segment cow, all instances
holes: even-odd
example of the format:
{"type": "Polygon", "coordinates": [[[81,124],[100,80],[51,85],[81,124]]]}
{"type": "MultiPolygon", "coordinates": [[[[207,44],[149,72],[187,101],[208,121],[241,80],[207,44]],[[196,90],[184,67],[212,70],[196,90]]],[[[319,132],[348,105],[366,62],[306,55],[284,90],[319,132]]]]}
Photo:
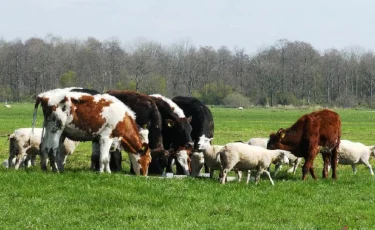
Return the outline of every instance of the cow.
{"type": "Polygon", "coordinates": [[[41,153],[42,169],[46,171],[46,159],[48,155],[53,171],[63,171],[63,165],[56,165],[55,160],[59,153],[63,142],[66,137],[75,141],[93,141],[94,151],[100,152],[100,172],[106,171],[110,174],[109,159],[109,149],[114,141],[119,141],[122,148],[126,151],[135,155],[139,154],[138,161],[140,165],[142,174],[147,175],[148,166],[151,159],[149,147],[146,143],[142,143],[137,126],[135,122],[135,115],[133,111],[116,98],[107,94],[93,94],[82,92],[71,92],[73,88],[66,88],[52,90],[39,94],[35,102],[34,113],[33,128],[35,125],[36,116],[39,103],[43,109],[44,121],[43,125],[45,132],[41,145],[41,153]]]}
{"type": "MultiPolygon", "coordinates": [[[[192,127],[191,137],[194,142],[194,152],[198,152],[203,151],[198,149],[198,143],[201,136],[205,135],[206,138],[213,138],[214,134],[214,122],[212,114],[209,108],[196,98],[193,97],[177,96],[172,99],[173,103],[174,102],[182,109],[186,116],[192,117],[191,125],[192,127]]],[[[205,172],[208,173],[209,169],[205,163],[205,172]]]]}
{"type": "MultiPolygon", "coordinates": [[[[192,128],[190,124],[192,120],[191,116],[186,117],[183,110],[169,98],[163,96],[159,94],[154,94],[149,96],[153,99],[159,110],[162,118],[162,125],[163,145],[167,148],[172,152],[168,160],[168,164],[166,172],[172,172],[172,161],[175,157],[177,160],[176,150],[180,147],[188,147],[193,145],[191,134],[192,128]]],[[[175,173],[178,174],[184,174],[184,170],[180,170],[175,173]]],[[[186,168],[186,165],[181,165],[180,169],[186,168]]],[[[183,164],[183,162],[179,162],[177,163],[183,164]]]]}
{"type": "MultiPolygon", "coordinates": [[[[163,145],[162,126],[162,118],[158,109],[155,103],[151,97],[147,95],[128,90],[110,90],[105,92],[115,97],[128,106],[131,110],[135,112],[136,116],[136,123],[141,127],[147,127],[149,132],[148,138],[149,140],[149,146],[151,150],[151,154],[152,160],[149,166],[149,174],[157,174],[161,175],[164,171],[167,165],[168,158],[169,152],[165,150],[163,145]]],[[[111,154],[111,164],[115,165],[119,165],[121,161],[118,151],[113,158],[111,154]],[[118,159],[114,163],[112,159],[118,159]]]]}
{"type": "Polygon", "coordinates": [[[331,163],[332,171],[332,178],[337,179],[336,169],[337,165],[338,149],[340,144],[341,132],[341,121],[339,116],[336,112],[326,109],[316,111],[302,116],[290,127],[286,129],[281,128],[275,133],[270,134],[270,138],[267,144],[267,149],[281,149],[290,151],[293,154],[298,157],[304,157],[305,161],[303,168],[302,180],[306,180],[307,175],[309,171],[313,179],[317,179],[314,170],[313,162],[319,151],[322,152],[324,163],[324,167],[322,175],[323,178],[327,178],[328,174],[328,164],[331,163]]]}
{"type": "MultiPolygon", "coordinates": [[[[21,128],[16,130],[11,134],[9,136],[9,151],[8,166],[10,167],[14,165],[15,169],[18,169],[23,163],[27,167],[31,166],[29,165],[35,166],[35,160],[37,155],[39,155],[39,151],[42,135],[42,128],[34,128],[34,133],[32,133],[32,128],[21,128]]],[[[67,156],[73,153],[79,142],[70,141],[67,137],[63,144],[62,153],[59,158],[60,164],[65,165],[66,160],[67,156]]]]}

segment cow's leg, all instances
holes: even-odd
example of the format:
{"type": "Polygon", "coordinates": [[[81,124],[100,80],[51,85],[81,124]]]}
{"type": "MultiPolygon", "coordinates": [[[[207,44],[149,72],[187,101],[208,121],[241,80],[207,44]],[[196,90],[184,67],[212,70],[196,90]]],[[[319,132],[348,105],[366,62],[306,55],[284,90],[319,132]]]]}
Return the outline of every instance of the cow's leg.
{"type": "Polygon", "coordinates": [[[322,178],[327,178],[328,176],[328,166],[330,163],[330,152],[324,151],[323,153],[322,151],[323,162],[324,162],[322,174],[322,178]]]}
{"type": "Polygon", "coordinates": [[[91,164],[91,170],[95,171],[99,171],[100,151],[100,145],[98,141],[97,140],[93,140],[92,143],[92,147],[91,164]]]}
{"type": "Polygon", "coordinates": [[[317,178],[314,171],[313,164],[314,160],[316,156],[316,155],[312,156],[305,157],[305,162],[302,170],[303,174],[302,176],[302,180],[306,180],[307,175],[310,171],[310,173],[313,178],[313,179],[317,179],[317,178]]]}
{"type": "Polygon", "coordinates": [[[336,148],[335,147],[332,151],[331,155],[331,159],[332,175],[332,179],[337,179],[337,174],[336,172],[338,160],[338,152],[336,148]]]}
{"type": "Polygon", "coordinates": [[[110,168],[112,172],[118,172],[122,170],[122,154],[120,149],[116,148],[116,149],[110,151],[110,168]]]}
{"type": "Polygon", "coordinates": [[[214,169],[210,168],[210,178],[213,178],[214,174],[214,169]]]}
{"type": "Polygon", "coordinates": [[[110,164],[110,156],[109,152],[112,144],[113,143],[113,139],[108,137],[101,137],[99,141],[100,145],[100,167],[99,172],[108,171],[106,172],[111,173],[110,167],[109,162],[110,164]]]}
{"type": "Polygon", "coordinates": [[[59,142],[59,146],[56,159],[57,159],[57,167],[59,172],[63,172],[64,170],[64,164],[65,158],[66,154],[65,156],[64,151],[65,153],[64,148],[65,148],[64,143],[66,137],[63,135],[61,135],[60,138],[59,142]]]}

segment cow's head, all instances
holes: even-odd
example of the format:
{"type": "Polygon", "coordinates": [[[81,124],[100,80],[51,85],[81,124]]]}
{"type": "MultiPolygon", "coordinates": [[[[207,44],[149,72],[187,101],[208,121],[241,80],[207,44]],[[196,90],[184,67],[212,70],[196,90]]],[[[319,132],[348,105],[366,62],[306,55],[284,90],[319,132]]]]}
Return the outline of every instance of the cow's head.
{"type": "Polygon", "coordinates": [[[280,128],[277,133],[274,133],[270,134],[269,140],[267,144],[267,149],[282,149],[281,146],[282,145],[281,142],[283,138],[284,138],[286,133],[284,129],[280,128]]]}
{"type": "Polygon", "coordinates": [[[179,146],[183,146],[187,147],[195,145],[194,144],[193,140],[192,142],[191,134],[192,128],[190,124],[192,118],[190,117],[187,118],[178,118],[177,120],[167,119],[165,121],[167,125],[167,128],[171,130],[170,133],[174,133],[172,137],[174,145],[179,146]]]}
{"type": "Polygon", "coordinates": [[[190,157],[192,150],[192,146],[186,147],[183,146],[178,148],[175,155],[176,163],[176,168],[177,174],[190,175],[191,167],[191,162],[190,157]]]}
{"type": "Polygon", "coordinates": [[[141,168],[140,170],[142,175],[147,176],[148,172],[149,165],[152,159],[151,156],[149,147],[147,143],[143,143],[143,148],[142,146],[143,152],[144,153],[140,154],[140,158],[138,160],[139,165],[140,163],[141,168]]]}
{"type": "Polygon", "coordinates": [[[170,154],[169,151],[162,149],[153,149],[152,151],[151,149],[151,154],[152,160],[149,167],[150,167],[149,174],[152,171],[153,174],[156,174],[161,175],[164,171],[168,164],[168,158],[170,154]]]}

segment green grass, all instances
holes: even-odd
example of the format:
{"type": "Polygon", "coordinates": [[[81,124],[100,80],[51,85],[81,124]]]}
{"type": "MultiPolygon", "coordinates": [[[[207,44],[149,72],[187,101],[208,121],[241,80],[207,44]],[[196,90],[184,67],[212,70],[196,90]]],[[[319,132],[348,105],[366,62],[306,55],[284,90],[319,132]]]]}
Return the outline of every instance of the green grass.
{"type": "MultiPolygon", "coordinates": [[[[359,165],[357,174],[353,175],[350,166],[338,166],[338,181],[321,179],[322,162],[320,157],[315,160],[316,172],[320,179],[315,181],[309,176],[307,181],[301,181],[301,168],[298,169],[296,175],[288,175],[285,166],[275,179],[275,186],[271,186],[267,178],[263,178],[258,185],[233,182],[225,185],[219,184],[217,180],[188,178],[182,179],[166,179],[125,176],[130,164],[125,158],[124,165],[124,172],[110,175],[94,173],[89,170],[91,147],[90,143],[81,143],[74,154],[68,160],[65,173],[42,172],[38,167],[26,170],[8,170],[0,167],[0,225],[2,229],[237,229],[342,229],[345,225],[352,229],[373,229],[375,225],[375,180],[364,165],[359,165]]],[[[221,108],[212,108],[215,121],[214,144],[224,144],[231,141],[242,140],[246,141],[251,137],[265,137],[282,127],[287,128],[302,115],[313,110],[253,109],[240,110],[221,108]]],[[[375,112],[367,110],[337,110],[342,119],[343,138],[368,144],[374,144],[375,112]]],[[[8,144],[4,145],[7,135],[17,128],[31,127],[33,106],[29,104],[14,104],[11,109],[0,108],[0,160],[6,159],[8,154],[8,144]]],[[[37,125],[41,126],[42,116],[40,110],[37,125]]]]}

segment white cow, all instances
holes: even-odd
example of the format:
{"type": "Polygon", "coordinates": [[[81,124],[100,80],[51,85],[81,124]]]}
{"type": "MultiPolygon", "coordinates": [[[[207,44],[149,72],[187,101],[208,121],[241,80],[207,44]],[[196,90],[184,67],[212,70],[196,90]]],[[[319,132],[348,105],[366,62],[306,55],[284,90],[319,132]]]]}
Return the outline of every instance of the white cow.
{"type": "MultiPolygon", "coordinates": [[[[258,183],[261,174],[263,173],[267,174],[269,178],[272,185],[274,185],[274,183],[269,172],[268,173],[267,169],[272,162],[280,161],[282,163],[288,164],[289,162],[287,155],[288,152],[283,150],[269,150],[259,146],[254,146],[243,143],[228,143],[219,151],[222,168],[220,174],[222,175],[221,179],[221,183],[225,183],[228,174],[230,170],[234,169],[236,171],[247,171],[247,178],[246,183],[249,183],[250,177],[250,170],[256,169],[257,171],[255,179],[255,183],[258,183]]],[[[239,179],[240,181],[240,175],[238,175],[239,179]]]]}
{"type": "MultiPolygon", "coordinates": [[[[32,128],[21,128],[16,130],[11,134],[9,136],[9,152],[8,167],[14,166],[17,170],[24,162],[27,167],[31,166],[35,166],[35,160],[37,155],[39,155],[39,149],[42,137],[42,128],[34,128],[34,132],[32,135],[32,128]]],[[[65,139],[63,148],[61,156],[58,160],[61,164],[65,164],[67,156],[73,153],[79,142],[75,142],[69,139],[65,139]]]]}
{"type": "Polygon", "coordinates": [[[351,165],[353,170],[354,175],[357,171],[356,168],[356,164],[362,164],[366,165],[369,169],[371,175],[375,175],[369,162],[370,155],[371,156],[375,156],[375,146],[366,146],[363,144],[359,142],[354,142],[347,140],[341,140],[338,152],[338,163],[344,165],[351,165]]]}

